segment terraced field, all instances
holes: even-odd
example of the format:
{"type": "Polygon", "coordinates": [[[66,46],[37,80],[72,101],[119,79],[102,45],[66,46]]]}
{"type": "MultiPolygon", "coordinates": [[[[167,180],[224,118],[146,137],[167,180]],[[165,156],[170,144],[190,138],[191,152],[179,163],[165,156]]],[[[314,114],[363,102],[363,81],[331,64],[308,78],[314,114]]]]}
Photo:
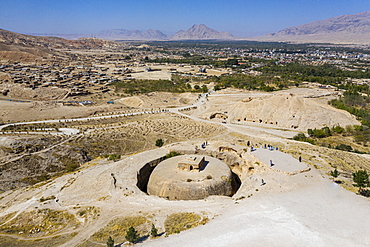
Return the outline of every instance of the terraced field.
{"type": "MultiPolygon", "coordinates": [[[[170,116],[164,114],[162,115],[153,115],[144,120],[140,116],[113,122],[94,126],[88,133],[84,134],[69,142],[69,145],[77,146],[87,151],[93,158],[109,154],[119,154],[123,155],[155,148],[155,143],[156,139],[163,139],[166,144],[179,141],[213,136],[225,133],[226,129],[219,125],[200,122],[195,121],[182,116],[178,116],[174,115],[170,116]]],[[[88,126],[83,127],[88,129],[88,126]]]]}

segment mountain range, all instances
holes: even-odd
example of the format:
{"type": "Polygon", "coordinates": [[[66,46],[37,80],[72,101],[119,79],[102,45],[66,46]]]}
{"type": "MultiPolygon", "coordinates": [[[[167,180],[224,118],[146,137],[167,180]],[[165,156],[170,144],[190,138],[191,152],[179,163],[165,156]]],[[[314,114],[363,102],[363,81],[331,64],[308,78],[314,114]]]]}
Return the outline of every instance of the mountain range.
{"type": "Polygon", "coordinates": [[[229,40],[235,38],[230,33],[226,32],[220,32],[210,28],[203,24],[198,25],[194,25],[186,31],[182,30],[178,31],[173,36],[168,36],[159,30],[155,30],[151,29],[143,31],[132,29],[133,30],[121,29],[115,29],[102,31],[97,33],[89,34],[34,34],[30,34],[36,36],[50,36],[59,37],[67,39],[78,39],[84,37],[93,37],[101,39],[110,40],[229,40]]]}
{"type": "MultiPolygon", "coordinates": [[[[103,31],[93,34],[66,34],[62,35],[52,34],[35,34],[38,36],[48,36],[61,37],[67,39],[78,39],[84,37],[93,37],[106,40],[244,40],[286,42],[309,43],[326,43],[349,44],[370,44],[370,11],[349,15],[344,15],[311,22],[302,25],[285,28],[275,33],[271,33],[263,36],[248,38],[235,37],[227,32],[221,32],[210,28],[203,24],[198,25],[194,25],[187,30],[180,30],[170,37],[158,30],[151,29],[144,31],[137,30],[115,29],[103,31]]],[[[78,43],[68,45],[76,46],[78,43]]],[[[61,40],[53,40],[57,43],[61,40]]]]}
{"type": "Polygon", "coordinates": [[[135,30],[118,29],[114,29],[112,30],[108,30],[99,32],[93,35],[95,37],[108,40],[164,40],[168,39],[167,35],[158,30],[156,30],[150,29],[145,31],[135,30]]]}
{"type": "Polygon", "coordinates": [[[370,11],[350,15],[344,15],[311,22],[302,25],[286,28],[274,33],[258,37],[252,38],[252,40],[265,41],[277,41],[300,42],[330,43],[362,44],[370,44],[370,11]]]}

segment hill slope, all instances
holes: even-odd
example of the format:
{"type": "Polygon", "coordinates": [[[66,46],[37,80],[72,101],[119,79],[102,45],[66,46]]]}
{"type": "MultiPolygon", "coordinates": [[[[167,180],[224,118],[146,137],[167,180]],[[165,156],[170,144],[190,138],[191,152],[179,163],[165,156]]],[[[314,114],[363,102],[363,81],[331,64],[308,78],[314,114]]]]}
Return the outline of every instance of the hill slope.
{"type": "Polygon", "coordinates": [[[323,43],[327,42],[332,43],[345,43],[366,44],[370,43],[369,39],[370,37],[370,11],[349,15],[344,15],[316,21],[297,26],[286,28],[276,33],[272,33],[264,36],[252,38],[254,40],[277,41],[308,42],[319,42],[323,43]]]}
{"type": "MultiPolygon", "coordinates": [[[[281,92],[268,95],[263,94],[245,98],[237,102],[225,101],[222,99],[222,95],[218,96],[213,95],[210,99],[214,106],[210,109],[211,115],[204,114],[200,116],[207,119],[211,116],[226,118],[228,122],[253,123],[256,125],[264,124],[264,126],[277,127],[292,129],[296,129],[301,131],[305,131],[309,128],[321,128],[325,126],[331,127],[338,125],[344,127],[348,125],[358,125],[359,123],[352,115],[344,111],[336,109],[326,104],[321,104],[307,96],[293,94],[292,91],[281,92]]],[[[315,91],[307,91],[311,95],[315,95],[315,91]]]]}
{"type": "Polygon", "coordinates": [[[21,34],[1,29],[0,28],[0,44],[7,45],[18,45],[30,47],[41,47],[51,49],[65,48],[80,49],[102,48],[103,47],[115,46],[116,44],[110,41],[103,40],[94,38],[83,38],[76,40],[67,40],[62,38],[56,37],[36,36],[21,34]]]}

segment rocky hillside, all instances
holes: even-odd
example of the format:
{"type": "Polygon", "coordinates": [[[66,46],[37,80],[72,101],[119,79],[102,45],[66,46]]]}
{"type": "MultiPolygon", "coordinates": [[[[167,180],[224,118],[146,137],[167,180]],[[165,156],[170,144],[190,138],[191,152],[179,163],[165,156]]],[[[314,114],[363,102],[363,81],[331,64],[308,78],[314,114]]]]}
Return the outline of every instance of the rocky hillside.
{"type": "Polygon", "coordinates": [[[166,35],[160,31],[151,29],[146,31],[134,30],[118,29],[114,29],[112,30],[108,30],[100,32],[95,35],[98,38],[109,40],[164,40],[168,39],[166,35]]]}
{"type": "MultiPolygon", "coordinates": [[[[263,124],[273,127],[275,126],[283,128],[294,129],[305,131],[309,128],[321,128],[325,126],[337,126],[358,125],[359,123],[352,115],[344,111],[336,109],[328,105],[321,104],[310,98],[290,93],[281,92],[274,95],[265,95],[254,97],[250,97],[236,103],[230,104],[226,107],[217,107],[211,109],[212,113],[210,116],[202,115],[205,118],[222,118],[228,121],[233,122],[263,124]]],[[[217,101],[221,104],[222,101],[217,101]]]]}
{"type": "Polygon", "coordinates": [[[229,40],[234,38],[230,33],[226,32],[220,32],[212,29],[203,24],[199,24],[201,25],[194,25],[186,31],[182,30],[181,30],[174,34],[171,38],[173,40],[206,40],[210,39],[225,40],[229,40]]]}
{"type": "Polygon", "coordinates": [[[69,145],[56,145],[66,138],[58,136],[49,136],[45,135],[40,138],[35,136],[26,136],[20,137],[12,136],[0,137],[0,193],[11,189],[31,185],[41,181],[47,180],[53,176],[73,171],[86,162],[90,160],[86,153],[83,149],[69,145]],[[47,148],[55,144],[55,148],[48,150],[47,148]]]}
{"type": "Polygon", "coordinates": [[[370,11],[349,15],[344,15],[316,21],[297,26],[286,28],[276,33],[272,33],[264,36],[253,38],[256,40],[281,41],[315,42],[344,43],[350,43],[363,44],[370,43],[369,39],[370,37],[370,11]]]}
{"type": "Polygon", "coordinates": [[[67,40],[62,38],[54,37],[35,36],[16,33],[2,29],[0,29],[0,45],[19,45],[29,47],[40,47],[50,49],[62,49],[66,48],[73,49],[86,49],[101,48],[115,46],[117,44],[110,41],[108,41],[95,38],[83,38],[76,40],[67,40]]]}

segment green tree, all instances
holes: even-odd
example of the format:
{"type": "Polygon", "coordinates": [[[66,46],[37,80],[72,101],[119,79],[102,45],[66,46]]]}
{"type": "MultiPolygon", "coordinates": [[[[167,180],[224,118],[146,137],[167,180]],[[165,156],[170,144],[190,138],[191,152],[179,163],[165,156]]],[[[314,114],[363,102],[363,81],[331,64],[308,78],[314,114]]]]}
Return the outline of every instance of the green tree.
{"type": "Polygon", "coordinates": [[[314,133],[312,129],[308,129],[307,132],[309,136],[313,136],[313,132],[314,133]]]}
{"type": "Polygon", "coordinates": [[[206,85],[203,85],[202,88],[202,92],[204,93],[208,92],[208,89],[206,85]]]}
{"type": "Polygon", "coordinates": [[[369,176],[367,172],[368,171],[363,170],[359,170],[352,174],[353,176],[353,181],[355,182],[355,186],[361,188],[370,186],[369,185],[369,176]]]}
{"type": "Polygon", "coordinates": [[[301,141],[305,141],[307,138],[304,133],[299,133],[293,137],[294,140],[301,141]]]}
{"type": "Polygon", "coordinates": [[[335,178],[337,178],[339,175],[340,174],[336,168],[335,170],[330,172],[330,175],[335,178]]]}
{"type": "Polygon", "coordinates": [[[107,241],[107,247],[114,247],[114,241],[112,237],[110,235],[107,241]]]}
{"type": "Polygon", "coordinates": [[[164,144],[163,140],[161,139],[157,139],[155,145],[159,147],[162,147],[164,144]]]}
{"type": "Polygon", "coordinates": [[[137,231],[136,231],[134,227],[131,226],[127,231],[125,236],[126,240],[132,243],[133,243],[139,239],[139,235],[137,231]]]}
{"type": "Polygon", "coordinates": [[[154,237],[156,237],[158,235],[158,231],[154,224],[152,224],[151,232],[151,236],[154,237]]]}
{"type": "Polygon", "coordinates": [[[333,132],[335,132],[339,134],[343,133],[344,132],[344,128],[343,128],[340,126],[335,126],[332,128],[333,132]]]}

